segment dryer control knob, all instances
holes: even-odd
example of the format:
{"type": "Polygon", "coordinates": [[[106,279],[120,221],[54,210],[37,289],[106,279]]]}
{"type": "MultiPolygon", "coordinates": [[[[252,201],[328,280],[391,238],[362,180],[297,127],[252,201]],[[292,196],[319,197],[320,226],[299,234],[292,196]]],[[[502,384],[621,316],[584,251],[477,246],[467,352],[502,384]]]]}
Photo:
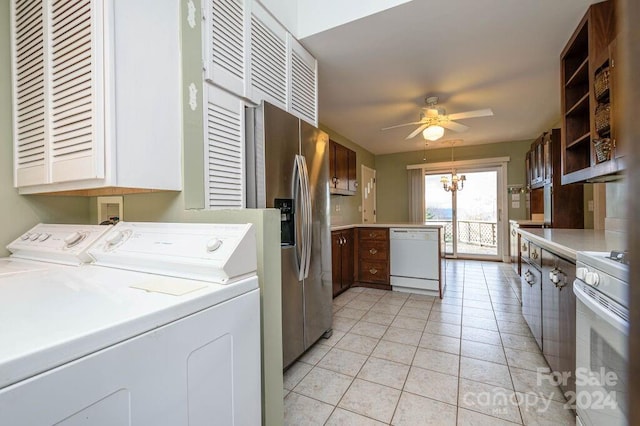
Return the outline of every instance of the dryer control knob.
{"type": "Polygon", "coordinates": [[[40,233],[33,233],[35,234],[31,234],[30,239],[31,241],[35,241],[39,239],[40,233]]]}
{"type": "Polygon", "coordinates": [[[75,231],[64,238],[64,242],[66,246],[67,247],[71,247],[77,244],[84,239],[85,236],[86,235],[78,231],[75,231]]]}
{"type": "Polygon", "coordinates": [[[24,234],[20,237],[22,241],[25,241],[29,239],[31,235],[32,234],[27,233],[25,234],[24,234]]]}
{"type": "Polygon", "coordinates": [[[594,286],[598,286],[600,281],[600,278],[598,274],[594,272],[587,272],[585,276],[585,282],[590,285],[594,286]]]}
{"type": "Polygon", "coordinates": [[[207,247],[207,252],[212,252],[216,250],[222,245],[222,241],[216,238],[213,238],[207,242],[206,249],[207,247]]]}
{"type": "Polygon", "coordinates": [[[46,241],[51,235],[47,233],[42,233],[38,239],[41,242],[46,241]]]}

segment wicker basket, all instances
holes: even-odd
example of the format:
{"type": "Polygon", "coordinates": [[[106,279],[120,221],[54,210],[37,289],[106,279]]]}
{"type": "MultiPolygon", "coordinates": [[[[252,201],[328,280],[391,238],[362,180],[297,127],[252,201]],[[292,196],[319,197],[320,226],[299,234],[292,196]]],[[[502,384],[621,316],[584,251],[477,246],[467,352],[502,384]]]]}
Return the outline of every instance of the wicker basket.
{"type": "Polygon", "coordinates": [[[610,138],[604,138],[602,139],[594,139],[593,142],[595,150],[596,158],[596,163],[601,163],[610,160],[611,156],[611,142],[610,138]]]}
{"type": "Polygon", "coordinates": [[[601,99],[602,96],[608,91],[609,87],[609,81],[610,71],[609,67],[606,67],[601,70],[595,75],[594,92],[596,99],[601,99]]]}
{"type": "Polygon", "coordinates": [[[609,131],[610,127],[610,104],[608,103],[604,104],[600,103],[596,108],[595,113],[595,127],[597,132],[601,135],[609,131]]]}

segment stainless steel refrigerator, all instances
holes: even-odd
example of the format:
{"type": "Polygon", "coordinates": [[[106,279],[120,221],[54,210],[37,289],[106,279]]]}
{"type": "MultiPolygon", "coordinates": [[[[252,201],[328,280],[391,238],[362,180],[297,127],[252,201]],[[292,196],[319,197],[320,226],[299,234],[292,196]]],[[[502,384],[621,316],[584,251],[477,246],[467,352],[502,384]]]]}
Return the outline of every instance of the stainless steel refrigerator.
{"type": "Polygon", "coordinates": [[[328,151],[329,143],[327,134],[273,105],[263,102],[259,107],[247,108],[246,120],[247,196],[247,208],[279,208],[281,213],[282,312],[283,342],[283,369],[288,366],[321,337],[330,335],[332,326],[332,302],[328,151]]]}

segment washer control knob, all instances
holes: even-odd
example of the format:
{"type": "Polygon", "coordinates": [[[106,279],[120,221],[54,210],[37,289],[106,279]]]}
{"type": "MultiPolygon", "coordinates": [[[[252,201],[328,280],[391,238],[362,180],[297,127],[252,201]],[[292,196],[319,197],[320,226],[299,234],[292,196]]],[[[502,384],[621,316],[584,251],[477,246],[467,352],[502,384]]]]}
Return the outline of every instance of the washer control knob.
{"type": "Polygon", "coordinates": [[[47,233],[42,233],[38,239],[41,242],[46,241],[51,235],[47,233]]]}
{"type": "Polygon", "coordinates": [[[86,235],[78,231],[75,231],[64,238],[64,242],[66,247],[71,247],[77,244],[84,239],[85,236],[86,235]]]}
{"type": "Polygon", "coordinates": [[[123,237],[124,237],[124,233],[120,231],[116,231],[116,232],[111,233],[106,239],[107,246],[112,246],[117,244],[122,241],[123,237]]]}
{"type": "Polygon", "coordinates": [[[212,252],[216,250],[222,245],[222,241],[216,238],[213,238],[207,242],[206,249],[207,247],[207,252],[212,252]]]}
{"type": "Polygon", "coordinates": [[[588,273],[588,269],[584,267],[578,267],[576,270],[576,277],[579,279],[584,281],[585,279],[586,274],[588,273]]]}
{"type": "Polygon", "coordinates": [[[585,276],[585,282],[590,285],[594,286],[598,286],[600,282],[600,278],[598,274],[594,272],[587,272],[585,276]]]}
{"type": "Polygon", "coordinates": [[[24,234],[20,237],[22,241],[25,241],[29,239],[31,235],[30,233],[26,233],[24,234]]]}
{"type": "Polygon", "coordinates": [[[39,239],[40,233],[33,233],[35,234],[31,234],[30,239],[31,241],[35,241],[39,239]]]}

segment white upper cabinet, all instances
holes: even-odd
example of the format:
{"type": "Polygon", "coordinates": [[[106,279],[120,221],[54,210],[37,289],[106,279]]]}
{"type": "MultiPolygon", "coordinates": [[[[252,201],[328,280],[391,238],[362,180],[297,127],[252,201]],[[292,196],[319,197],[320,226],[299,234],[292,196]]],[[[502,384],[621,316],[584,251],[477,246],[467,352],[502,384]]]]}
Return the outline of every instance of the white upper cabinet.
{"type": "Polygon", "coordinates": [[[274,19],[265,8],[258,3],[254,3],[251,11],[249,73],[247,81],[247,93],[249,98],[256,103],[265,100],[283,109],[287,110],[287,94],[288,90],[287,79],[287,30],[274,19]]]}
{"type": "Polygon", "coordinates": [[[302,119],[317,127],[317,62],[315,58],[305,50],[295,38],[289,35],[288,40],[289,86],[288,95],[289,93],[288,105],[290,111],[302,119]]]}
{"type": "Polygon", "coordinates": [[[241,97],[245,97],[245,80],[247,72],[247,35],[249,31],[249,14],[250,0],[207,0],[205,8],[205,30],[204,47],[206,51],[205,58],[205,80],[218,85],[241,97]]]}
{"type": "Polygon", "coordinates": [[[204,39],[205,61],[205,80],[256,105],[265,100],[280,107],[317,126],[317,61],[272,15],[261,3],[255,0],[207,0],[205,7],[205,23],[204,39]]]}
{"type": "Polygon", "coordinates": [[[14,154],[15,184],[22,193],[100,190],[125,193],[129,190],[181,190],[181,130],[179,0],[120,2],[97,0],[13,0],[12,5],[13,83],[14,91],[14,154]]]}

